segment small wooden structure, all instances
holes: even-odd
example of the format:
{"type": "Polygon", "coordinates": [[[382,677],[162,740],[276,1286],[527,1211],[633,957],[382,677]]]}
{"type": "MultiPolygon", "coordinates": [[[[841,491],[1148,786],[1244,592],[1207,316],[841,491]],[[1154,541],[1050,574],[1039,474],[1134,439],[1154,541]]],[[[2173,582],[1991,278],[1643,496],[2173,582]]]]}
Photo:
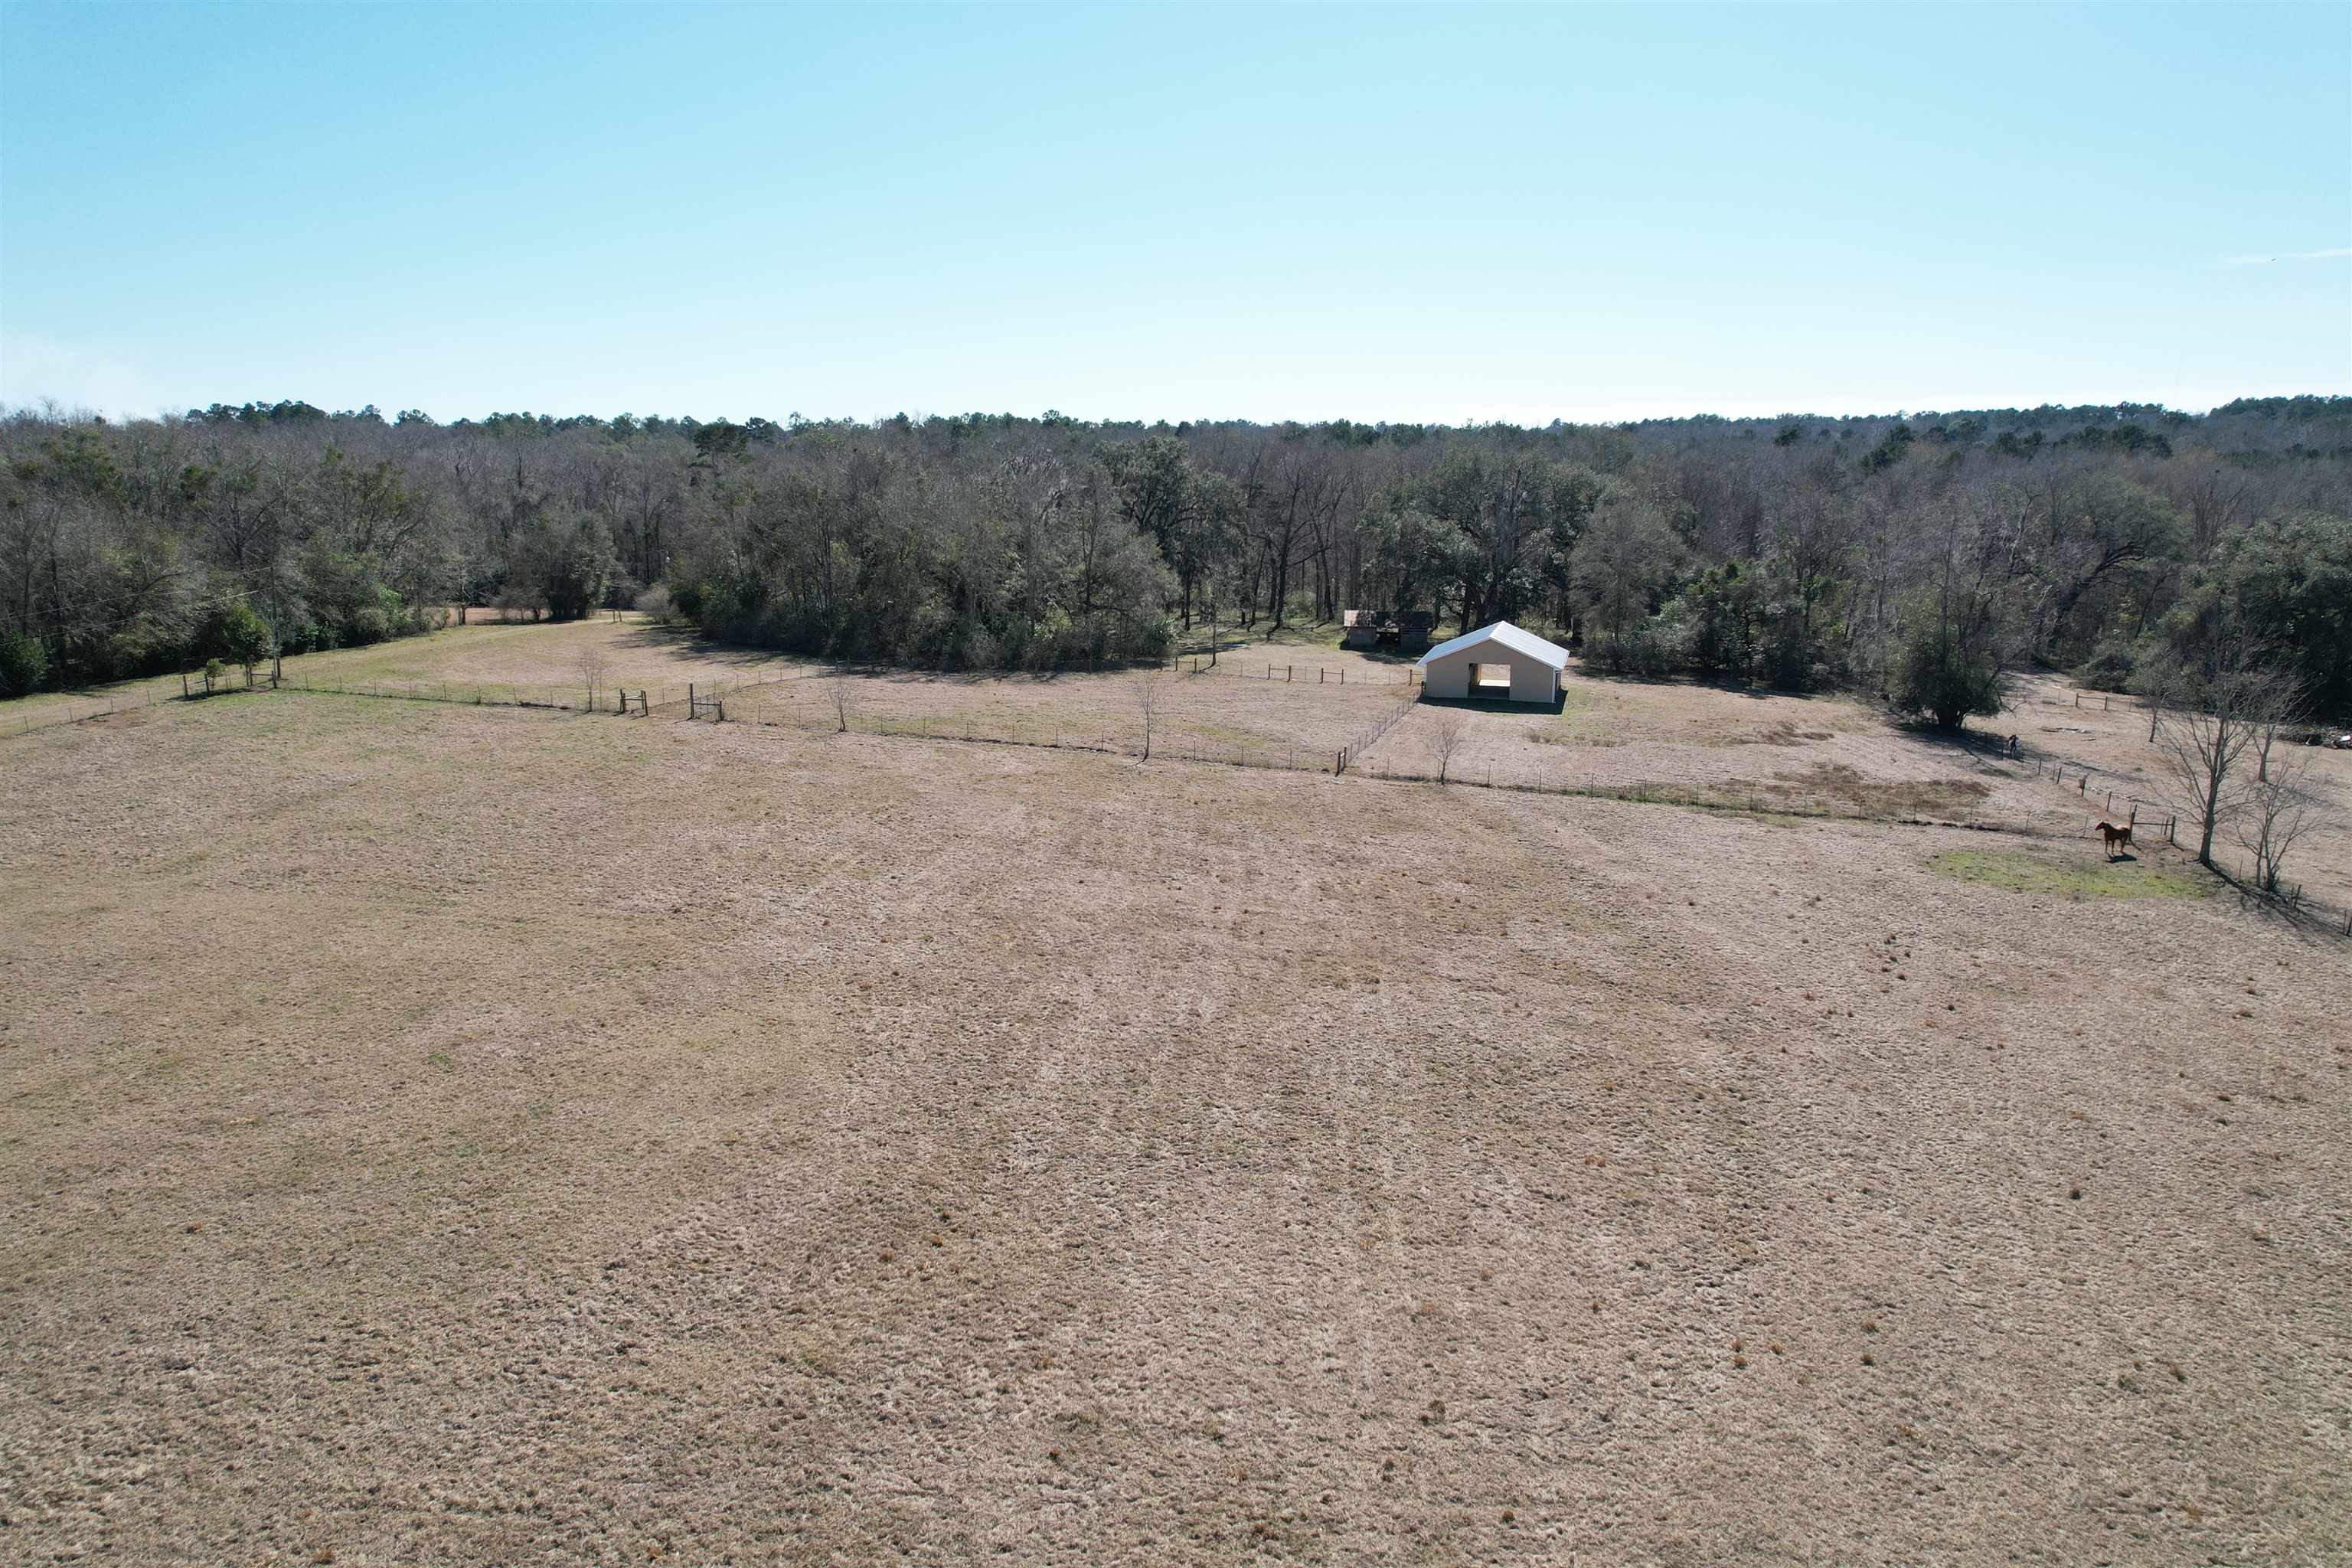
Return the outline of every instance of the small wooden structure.
{"type": "Polygon", "coordinates": [[[1435,618],[1432,612],[1356,609],[1344,611],[1342,647],[1361,649],[1380,648],[1404,653],[1415,653],[1427,647],[1435,618]]]}

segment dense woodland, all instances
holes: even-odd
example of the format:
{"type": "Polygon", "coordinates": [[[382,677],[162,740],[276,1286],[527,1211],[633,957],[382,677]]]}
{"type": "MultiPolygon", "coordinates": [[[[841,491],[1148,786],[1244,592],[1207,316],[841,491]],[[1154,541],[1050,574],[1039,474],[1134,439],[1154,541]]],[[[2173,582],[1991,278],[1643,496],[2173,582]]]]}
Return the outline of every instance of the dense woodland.
{"type": "Polygon", "coordinates": [[[2318,716],[2352,719],[2352,397],[2242,400],[2201,416],[2137,405],[1843,418],[1684,419],[1609,426],[1121,425],[1004,416],[780,423],[508,416],[458,421],[247,404],[128,424],[17,410],[0,426],[0,693],[170,670],[205,661],[370,642],[439,625],[452,605],[497,605],[559,618],[642,603],[725,639],[833,657],[936,668],[1030,668],[1163,656],[1173,645],[1334,621],[1349,606],[1435,610],[1447,631],[1506,616],[1572,641],[1601,668],[1799,689],[1858,687],[1944,723],[1993,710],[2003,673],[2039,664],[2123,686],[2225,644],[2284,669],[2318,716]]]}

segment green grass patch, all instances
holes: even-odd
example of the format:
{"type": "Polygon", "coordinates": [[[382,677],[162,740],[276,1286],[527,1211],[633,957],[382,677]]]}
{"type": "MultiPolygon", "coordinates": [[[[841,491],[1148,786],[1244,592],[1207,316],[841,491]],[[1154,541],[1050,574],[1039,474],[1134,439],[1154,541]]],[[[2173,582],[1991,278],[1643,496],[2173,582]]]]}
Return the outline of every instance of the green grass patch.
{"type": "Polygon", "coordinates": [[[2137,860],[2090,860],[2081,863],[2060,863],[2014,850],[1960,850],[1937,855],[1929,861],[1933,871],[1953,879],[1994,886],[2013,891],[2075,899],[2200,898],[2212,891],[2208,883],[2137,860]]]}

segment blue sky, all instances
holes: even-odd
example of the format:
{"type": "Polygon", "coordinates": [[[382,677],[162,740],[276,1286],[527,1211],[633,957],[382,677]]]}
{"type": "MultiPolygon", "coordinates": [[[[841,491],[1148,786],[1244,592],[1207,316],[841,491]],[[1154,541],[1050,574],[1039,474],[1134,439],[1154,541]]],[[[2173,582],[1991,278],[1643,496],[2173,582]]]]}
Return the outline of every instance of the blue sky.
{"type": "Polygon", "coordinates": [[[1689,413],[1850,412],[2133,399],[2198,408],[2237,395],[2352,390],[2352,6],[1089,7],[46,6],[0,5],[0,401],[58,400],[120,414],[281,396],[455,417],[499,410],[783,417],[1059,409],[1084,416],[1549,421],[1689,413]]]}

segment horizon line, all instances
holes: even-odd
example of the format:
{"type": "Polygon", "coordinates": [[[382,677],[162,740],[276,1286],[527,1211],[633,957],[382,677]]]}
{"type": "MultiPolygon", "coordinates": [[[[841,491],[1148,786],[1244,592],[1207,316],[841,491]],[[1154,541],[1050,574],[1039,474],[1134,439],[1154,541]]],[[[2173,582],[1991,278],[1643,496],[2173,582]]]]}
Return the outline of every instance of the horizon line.
{"type": "Polygon", "coordinates": [[[388,427],[412,413],[439,429],[519,419],[543,422],[591,421],[607,426],[623,418],[696,425],[768,423],[786,431],[811,425],[878,427],[899,418],[918,426],[939,420],[983,419],[1146,428],[1242,426],[1321,427],[1340,425],[1379,429],[1600,428],[1713,420],[1734,424],[1803,421],[1839,423],[1957,416],[1981,413],[2131,409],[2201,418],[2235,403],[2308,399],[2325,402],[2352,402],[2352,390],[2242,394],[2198,405],[2128,398],[2102,401],[1954,405],[1941,409],[1923,406],[1833,414],[1786,408],[1772,412],[1725,413],[1708,409],[1632,416],[1571,417],[1562,415],[1533,421],[1506,417],[1446,419],[1360,418],[1347,415],[1303,417],[1080,416],[1050,407],[1035,414],[971,408],[955,413],[906,409],[866,416],[841,415],[809,416],[795,409],[780,420],[767,415],[608,414],[504,408],[443,418],[417,407],[388,413],[374,402],[340,410],[294,397],[158,408],[151,413],[121,413],[48,396],[0,403],[0,420],[128,425],[184,423],[215,410],[267,409],[291,405],[312,408],[331,420],[359,420],[372,414],[388,427]]]}

